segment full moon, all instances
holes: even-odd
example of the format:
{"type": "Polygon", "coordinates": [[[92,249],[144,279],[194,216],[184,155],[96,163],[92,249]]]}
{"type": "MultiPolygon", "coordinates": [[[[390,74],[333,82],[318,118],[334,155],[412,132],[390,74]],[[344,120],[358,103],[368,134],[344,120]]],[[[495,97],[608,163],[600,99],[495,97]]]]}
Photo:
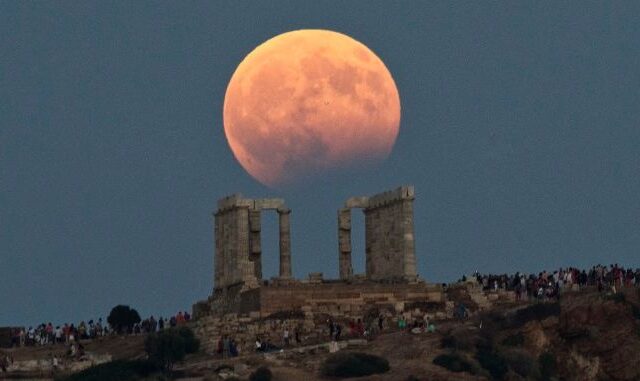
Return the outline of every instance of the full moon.
{"type": "Polygon", "coordinates": [[[225,134],[233,154],[247,172],[261,183],[270,187],[279,187],[300,182],[331,171],[378,163],[390,154],[399,131],[400,117],[400,99],[394,80],[383,62],[365,45],[346,35],[328,30],[298,30],[279,35],[264,42],[247,55],[234,72],[226,90],[223,113],[225,134]]]}

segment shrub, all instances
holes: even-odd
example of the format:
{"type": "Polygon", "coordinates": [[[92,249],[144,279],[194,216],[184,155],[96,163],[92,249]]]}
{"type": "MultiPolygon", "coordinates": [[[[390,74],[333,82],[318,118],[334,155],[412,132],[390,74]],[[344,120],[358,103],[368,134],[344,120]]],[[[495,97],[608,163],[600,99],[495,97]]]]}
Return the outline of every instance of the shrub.
{"type": "Polygon", "coordinates": [[[460,350],[471,350],[474,346],[475,338],[469,331],[465,330],[453,330],[446,334],[441,340],[441,344],[442,348],[448,348],[460,350]]]}
{"type": "Polygon", "coordinates": [[[548,381],[552,379],[552,377],[556,375],[557,369],[557,365],[556,358],[554,354],[550,352],[544,352],[539,356],[538,361],[538,366],[540,373],[540,380],[544,381],[548,381]]]}
{"type": "Polygon", "coordinates": [[[159,369],[152,362],[139,360],[133,361],[118,360],[90,367],[82,371],[66,377],[60,378],[56,378],[56,381],[110,381],[114,380],[125,381],[135,381],[144,379],[159,371],[159,369]]]}
{"type": "Polygon", "coordinates": [[[141,321],[141,319],[137,311],[125,305],[118,305],[112,309],[107,319],[107,321],[111,327],[113,327],[118,333],[129,332],[131,331],[133,326],[141,321]]]}
{"type": "Polygon", "coordinates": [[[537,365],[534,359],[526,352],[522,350],[511,350],[502,353],[505,360],[509,367],[516,373],[524,378],[527,378],[531,376],[537,376],[537,365]]]}
{"type": "Polygon", "coordinates": [[[385,373],[390,369],[388,360],[381,357],[365,353],[349,352],[339,352],[328,357],[321,366],[321,371],[322,375],[330,377],[340,377],[344,378],[365,376],[375,374],[385,373]]]}
{"type": "Polygon", "coordinates": [[[187,327],[182,327],[178,329],[178,334],[184,339],[185,343],[185,353],[188,354],[196,353],[200,347],[200,342],[195,336],[195,335],[191,329],[187,327]]]}
{"type": "Polygon", "coordinates": [[[540,303],[532,305],[522,309],[518,310],[512,320],[512,327],[519,327],[525,324],[530,321],[535,320],[543,320],[549,317],[554,316],[560,316],[560,304],[556,302],[552,303],[540,303]]]}
{"type": "Polygon", "coordinates": [[[520,331],[519,333],[510,335],[503,339],[501,343],[502,345],[516,347],[522,346],[524,343],[524,336],[520,331]]]}
{"type": "Polygon", "coordinates": [[[145,340],[145,350],[147,353],[150,360],[164,371],[167,372],[171,371],[175,363],[184,359],[186,353],[185,348],[185,341],[181,335],[176,330],[170,329],[159,333],[149,335],[145,340]]]}
{"type": "Polygon", "coordinates": [[[502,380],[507,372],[508,368],[505,359],[492,349],[493,348],[482,346],[484,347],[479,347],[476,356],[476,358],[482,367],[488,371],[494,380],[502,380]]]}
{"type": "Polygon", "coordinates": [[[451,354],[443,354],[436,357],[433,361],[434,364],[443,367],[448,370],[454,372],[463,372],[474,373],[473,367],[466,359],[459,355],[455,353],[451,354]]]}
{"type": "Polygon", "coordinates": [[[265,366],[261,366],[252,373],[249,378],[250,381],[271,381],[272,377],[272,373],[270,369],[265,366]]]}

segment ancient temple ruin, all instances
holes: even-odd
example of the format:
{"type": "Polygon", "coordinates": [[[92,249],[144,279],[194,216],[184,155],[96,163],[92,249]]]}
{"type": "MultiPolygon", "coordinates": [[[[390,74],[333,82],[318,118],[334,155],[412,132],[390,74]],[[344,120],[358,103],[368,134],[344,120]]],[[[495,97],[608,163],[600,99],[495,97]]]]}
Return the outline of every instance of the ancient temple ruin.
{"type": "Polygon", "coordinates": [[[417,280],[414,239],[413,212],[414,188],[410,186],[404,186],[391,191],[370,196],[352,197],[345,202],[344,208],[338,209],[338,234],[340,279],[347,280],[353,276],[353,271],[351,255],[351,210],[355,208],[363,209],[365,216],[366,279],[377,281],[413,281],[417,280]]]}
{"type": "Polygon", "coordinates": [[[426,307],[443,309],[445,304],[441,285],[429,284],[417,276],[413,220],[414,187],[404,186],[394,190],[373,195],[348,198],[343,207],[338,210],[338,249],[339,279],[325,279],[321,273],[311,273],[307,279],[294,279],[292,275],[291,258],[290,210],[282,199],[249,199],[237,194],[219,200],[214,217],[214,231],[215,243],[213,293],[209,298],[194,305],[193,314],[196,320],[196,332],[207,350],[213,350],[221,332],[232,334],[250,346],[256,334],[269,335],[273,333],[266,322],[273,318],[283,324],[278,316],[288,316],[303,327],[303,331],[310,335],[320,334],[327,315],[337,319],[361,319],[379,314],[392,314],[410,307],[414,312],[426,307]],[[263,279],[261,260],[261,212],[275,210],[279,216],[279,237],[280,257],[279,276],[268,280],[263,279]],[[351,259],[351,209],[361,209],[365,216],[365,238],[366,272],[363,277],[353,275],[351,259]]]}
{"type": "MultiPolygon", "coordinates": [[[[417,279],[414,243],[413,212],[414,190],[413,186],[403,186],[394,190],[370,196],[352,197],[346,200],[344,207],[338,210],[339,278],[346,281],[353,278],[351,254],[351,209],[362,209],[365,216],[366,279],[373,281],[401,281],[412,282],[417,279]]],[[[218,201],[218,209],[214,214],[215,257],[214,262],[214,290],[223,290],[240,284],[246,289],[258,287],[262,280],[261,249],[261,212],[274,209],[279,215],[279,231],[280,263],[279,280],[292,280],[291,263],[290,210],[282,199],[249,199],[235,193],[218,201]]]]}
{"type": "Polygon", "coordinates": [[[290,211],[282,199],[247,199],[238,194],[234,194],[218,201],[218,209],[214,214],[215,255],[214,260],[214,289],[221,290],[237,285],[242,285],[248,288],[256,288],[262,279],[261,248],[261,215],[264,210],[276,210],[279,217],[279,242],[280,256],[279,279],[292,279],[291,264],[290,219],[290,211]]]}

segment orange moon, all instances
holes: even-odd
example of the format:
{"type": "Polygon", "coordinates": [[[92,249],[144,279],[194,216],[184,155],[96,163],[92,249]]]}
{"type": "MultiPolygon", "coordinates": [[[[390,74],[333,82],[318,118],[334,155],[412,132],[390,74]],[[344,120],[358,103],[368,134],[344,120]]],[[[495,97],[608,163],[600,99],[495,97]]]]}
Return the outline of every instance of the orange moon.
{"type": "Polygon", "coordinates": [[[324,173],[382,161],[390,154],[399,131],[400,119],[400,99],[394,80],[383,62],[367,47],[349,36],[328,30],[298,30],[279,35],[264,42],[247,55],[234,72],[227,88],[224,101],[223,118],[226,137],[233,153],[244,169],[258,181],[270,187],[279,187],[310,179],[324,173]]]}

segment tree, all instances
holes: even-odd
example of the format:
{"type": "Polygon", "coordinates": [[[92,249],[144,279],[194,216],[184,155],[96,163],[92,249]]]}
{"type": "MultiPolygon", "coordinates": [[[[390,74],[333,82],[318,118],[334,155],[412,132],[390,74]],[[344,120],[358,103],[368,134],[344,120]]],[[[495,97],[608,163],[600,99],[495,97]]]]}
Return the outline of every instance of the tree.
{"type": "Polygon", "coordinates": [[[107,319],[107,321],[113,329],[120,333],[126,332],[130,332],[135,324],[139,323],[141,320],[140,316],[136,310],[124,305],[118,305],[112,309],[107,319]]]}
{"type": "Polygon", "coordinates": [[[166,372],[170,372],[176,362],[183,360],[186,354],[185,347],[185,340],[176,330],[170,329],[159,333],[149,335],[145,340],[145,350],[147,353],[150,360],[166,372]]]}

